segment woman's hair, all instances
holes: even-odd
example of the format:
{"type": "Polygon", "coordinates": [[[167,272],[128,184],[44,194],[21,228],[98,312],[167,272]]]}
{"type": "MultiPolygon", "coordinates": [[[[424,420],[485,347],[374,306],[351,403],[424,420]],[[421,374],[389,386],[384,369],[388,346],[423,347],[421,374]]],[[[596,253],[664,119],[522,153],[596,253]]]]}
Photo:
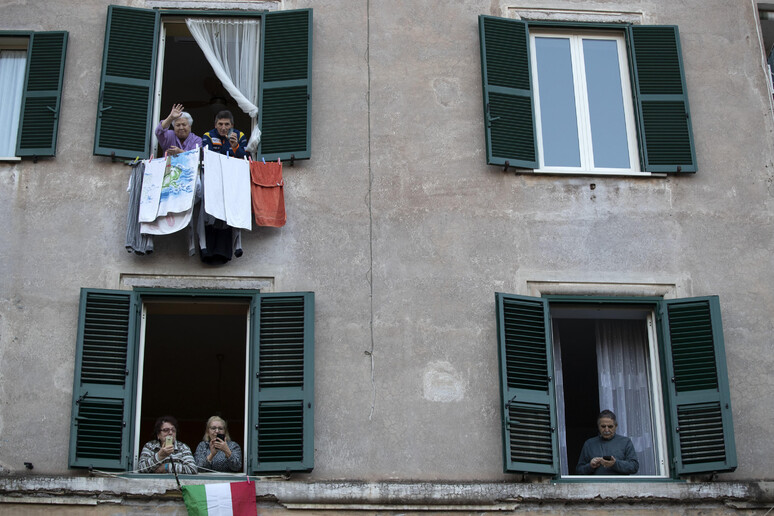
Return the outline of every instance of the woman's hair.
{"type": "Polygon", "coordinates": [[[182,118],[186,119],[188,122],[190,127],[192,128],[193,124],[193,120],[191,115],[187,112],[182,112],[180,116],[171,122],[174,126],[174,123],[177,119],[182,118]]]}
{"type": "Polygon", "coordinates": [[[165,422],[172,424],[177,432],[179,429],[178,423],[175,417],[170,415],[166,415],[158,418],[155,423],[154,429],[154,433],[153,438],[157,439],[162,427],[165,422]]]}
{"type": "Polygon", "coordinates": [[[209,428],[213,421],[220,421],[222,424],[224,429],[223,433],[225,434],[225,441],[229,441],[231,440],[226,421],[222,418],[218,416],[213,416],[208,419],[206,424],[205,431],[203,439],[206,443],[210,441],[209,432],[209,428]]]}

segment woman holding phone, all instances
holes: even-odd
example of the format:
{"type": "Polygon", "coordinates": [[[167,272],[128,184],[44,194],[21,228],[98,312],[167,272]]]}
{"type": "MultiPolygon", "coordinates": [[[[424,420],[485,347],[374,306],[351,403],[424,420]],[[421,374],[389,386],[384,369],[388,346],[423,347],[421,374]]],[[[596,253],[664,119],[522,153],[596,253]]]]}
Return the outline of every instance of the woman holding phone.
{"type": "Polygon", "coordinates": [[[197,474],[197,469],[193,456],[189,447],[181,442],[177,441],[177,432],[178,424],[176,418],[168,415],[157,418],[154,430],[156,438],[146,443],[143,448],[139,457],[138,470],[143,473],[164,473],[197,474]]]}
{"type": "Polygon", "coordinates": [[[239,444],[231,440],[226,421],[218,416],[211,416],[207,422],[203,439],[197,447],[195,454],[196,465],[203,471],[238,472],[242,471],[242,452],[239,444]]]}

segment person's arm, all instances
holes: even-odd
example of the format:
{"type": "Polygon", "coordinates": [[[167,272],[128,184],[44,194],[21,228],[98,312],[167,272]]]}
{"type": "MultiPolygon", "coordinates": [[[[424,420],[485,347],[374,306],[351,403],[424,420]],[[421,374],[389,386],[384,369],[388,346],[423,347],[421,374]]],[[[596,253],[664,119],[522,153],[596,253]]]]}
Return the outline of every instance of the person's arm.
{"type": "Polygon", "coordinates": [[[577,464],[575,473],[579,475],[589,475],[594,474],[595,470],[590,463],[593,457],[588,443],[584,443],[579,459],[577,464]]]}
{"type": "Polygon", "coordinates": [[[245,134],[237,130],[238,142],[236,146],[232,145],[230,140],[228,144],[231,150],[229,154],[235,157],[239,158],[243,158],[247,155],[246,147],[248,140],[245,134]]]}
{"type": "Polygon", "coordinates": [[[241,447],[237,443],[233,441],[229,441],[228,445],[231,452],[231,456],[227,460],[227,464],[229,469],[234,472],[242,471],[242,454],[241,447]]]}
{"type": "Polygon", "coordinates": [[[175,459],[175,471],[181,474],[197,474],[198,471],[196,463],[189,447],[183,443],[179,443],[179,451],[175,459]]]}
{"type": "Polygon", "coordinates": [[[211,468],[211,463],[207,459],[209,451],[209,444],[205,441],[201,441],[197,447],[194,455],[196,466],[206,468],[211,468]]]}
{"type": "Polygon", "coordinates": [[[627,438],[623,453],[624,457],[620,458],[616,457],[616,461],[612,468],[615,472],[622,474],[635,474],[639,468],[638,458],[631,439],[627,438]]]}
{"type": "Polygon", "coordinates": [[[146,443],[141,452],[138,464],[138,470],[142,473],[154,473],[161,462],[158,460],[156,452],[146,443]]]}
{"type": "Polygon", "coordinates": [[[161,121],[161,125],[163,129],[168,129],[171,125],[173,121],[181,116],[184,110],[183,104],[175,104],[166,119],[161,121]]]}
{"type": "Polygon", "coordinates": [[[209,134],[210,133],[205,133],[202,137],[201,139],[202,143],[202,147],[204,147],[214,152],[214,148],[212,140],[209,134]]]}

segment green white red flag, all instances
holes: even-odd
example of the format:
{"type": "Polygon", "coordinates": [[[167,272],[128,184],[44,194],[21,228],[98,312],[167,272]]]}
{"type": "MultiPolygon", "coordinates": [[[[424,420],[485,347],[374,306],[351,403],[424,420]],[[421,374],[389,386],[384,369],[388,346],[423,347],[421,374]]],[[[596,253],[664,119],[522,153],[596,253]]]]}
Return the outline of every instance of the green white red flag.
{"type": "Polygon", "coordinates": [[[243,482],[221,483],[198,485],[182,486],[183,497],[189,516],[257,516],[257,510],[255,484],[252,480],[243,482]]]}

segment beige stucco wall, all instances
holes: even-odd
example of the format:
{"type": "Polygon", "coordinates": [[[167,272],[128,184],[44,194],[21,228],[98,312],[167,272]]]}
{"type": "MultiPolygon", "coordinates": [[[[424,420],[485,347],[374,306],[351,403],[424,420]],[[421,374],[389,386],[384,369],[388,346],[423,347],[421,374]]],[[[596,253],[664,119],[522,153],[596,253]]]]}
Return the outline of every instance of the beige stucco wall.
{"type": "MultiPolygon", "coordinates": [[[[494,291],[529,295],[534,282],[594,283],[604,285],[667,284],[680,296],[720,295],[740,468],[720,480],[772,479],[774,421],[771,342],[774,309],[772,115],[752,4],[743,0],[529,1],[330,0],[281,2],[280,9],[314,7],[312,159],[285,169],[288,222],[282,229],[258,228],[244,237],[245,256],[216,269],[187,256],[183,235],[157,239],[155,254],[146,258],[127,254],[123,246],[129,167],[92,154],[107,1],[54,2],[29,0],[3,3],[0,30],[66,30],[70,33],[56,158],[0,164],[0,260],[5,272],[0,277],[0,475],[25,476],[24,461],[35,464],[34,473],[55,476],[81,475],[66,468],[79,288],[125,288],[127,275],[204,277],[271,278],[274,291],[312,290],[316,293],[315,470],[302,480],[520,481],[502,472],[494,291]],[[517,175],[486,165],[477,15],[513,16],[510,7],[605,10],[641,17],[643,23],[679,25],[699,171],[694,175],[652,178],[517,175]]],[[[198,4],[114,0],[119,5],[145,6],[198,4]]]]}

